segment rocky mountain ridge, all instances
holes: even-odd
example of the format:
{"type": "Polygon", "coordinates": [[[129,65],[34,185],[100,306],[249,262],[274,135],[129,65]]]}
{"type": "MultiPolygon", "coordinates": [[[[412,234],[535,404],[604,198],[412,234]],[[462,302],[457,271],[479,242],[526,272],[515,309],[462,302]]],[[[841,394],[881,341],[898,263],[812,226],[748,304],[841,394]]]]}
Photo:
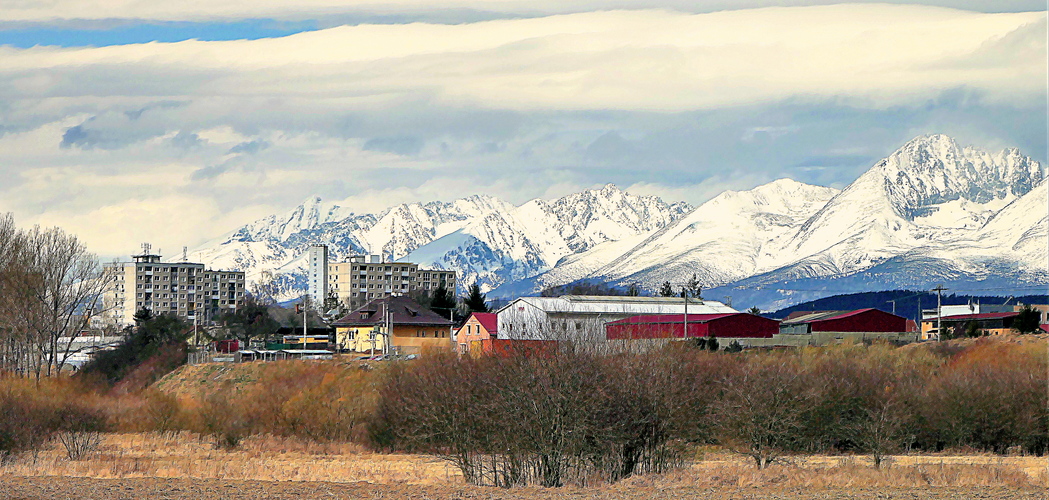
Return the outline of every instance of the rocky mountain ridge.
{"type": "Polygon", "coordinates": [[[783,178],[747,191],[728,191],[695,208],[683,203],[669,204],[655,197],[630,195],[611,184],[552,200],[536,199],[517,206],[489,196],[473,196],[454,201],[401,204],[376,214],[358,214],[313,197],[287,213],[259,219],[199,248],[197,255],[210,266],[246,270],[250,280],[261,280],[264,274],[274,276],[283,299],[297,296],[302,283],[305,249],[311,244],[326,243],[334,260],[357,254],[380,254],[459,272],[462,284],[478,283],[494,297],[533,294],[544,288],[580,280],[596,280],[624,286],[634,283],[654,292],[664,281],[679,282],[695,274],[710,291],[766,308],[821,295],[894,286],[925,286],[931,280],[1006,286],[1049,282],[1045,265],[1047,249],[1046,167],[1010,148],[994,155],[971,147],[962,148],[947,135],[927,135],[909,141],[840,191],[783,178]]]}

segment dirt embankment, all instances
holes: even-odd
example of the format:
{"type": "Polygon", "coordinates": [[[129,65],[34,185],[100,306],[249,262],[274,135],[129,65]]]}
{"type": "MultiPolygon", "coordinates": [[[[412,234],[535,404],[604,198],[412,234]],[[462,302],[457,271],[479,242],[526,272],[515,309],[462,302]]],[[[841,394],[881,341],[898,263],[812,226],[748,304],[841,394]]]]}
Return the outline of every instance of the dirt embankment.
{"type": "Polygon", "coordinates": [[[443,499],[448,498],[477,500],[616,499],[677,499],[688,498],[718,500],[823,500],[840,499],[863,500],[910,500],[917,499],[948,500],[991,499],[1004,500],[1041,500],[1045,498],[1045,490],[1019,490],[997,487],[880,488],[826,489],[786,488],[717,488],[684,486],[664,488],[627,484],[598,489],[565,488],[557,489],[525,488],[507,490],[466,486],[352,483],[249,481],[137,478],[133,479],[96,479],[63,477],[43,478],[0,476],[0,488],[4,498],[14,500],[62,500],[66,499],[121,500],[153,499],[160,500],[237,500],[278,499],[443,499]]]}

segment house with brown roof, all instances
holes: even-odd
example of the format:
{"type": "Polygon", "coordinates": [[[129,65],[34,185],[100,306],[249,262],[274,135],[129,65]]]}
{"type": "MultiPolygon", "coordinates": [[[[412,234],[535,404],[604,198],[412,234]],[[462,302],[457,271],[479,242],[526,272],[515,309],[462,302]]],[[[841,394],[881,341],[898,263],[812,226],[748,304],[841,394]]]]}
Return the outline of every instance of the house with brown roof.
{"type": "Polygon", "coordinates": [[[452,347],[452,322],[404,296],[391,296],[376,299],[342,317],[332,324],[336,329],[336,344],[341,350],[362,353],[367,352],[405,354],[416,354],[430,348],[447,349],[452,347]]]}

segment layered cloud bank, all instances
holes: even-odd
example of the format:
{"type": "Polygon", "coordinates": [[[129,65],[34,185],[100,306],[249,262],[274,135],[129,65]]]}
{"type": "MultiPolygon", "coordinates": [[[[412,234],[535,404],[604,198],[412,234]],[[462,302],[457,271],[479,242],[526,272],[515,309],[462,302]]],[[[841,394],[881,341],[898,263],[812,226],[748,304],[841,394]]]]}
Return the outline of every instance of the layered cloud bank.
{"type": "MultiPolygon", "coordinates": [[[[127,19],[167,21],[261,18],[282,19],[321,18],[331,16],[402,15],[411,14],[444,18],[464,17],[468,18],[480,15],[521,16],[535,16],[615,9],[670,9],[691,12],[706,12],[774,6],[794,7],[838,3],[863,3],[859,2],[833,2],[826,0],[705,0],[701,2],[682,0],[580,0],[569,2],[550,0],[396,0],[302,0],[291,2],[284,0],[230,0],[219,2],[204,0],[185,0],[177,2],[156,2],[136,0],[53,0],[45,2],[30,2],[19,0],[1,0],[0,5],[0,18],[8,21],[105,20],[127,19]]],[[[1043,9],[1046,4],[1037,0],[997,0],[990,2],[982,0],[881,0],[883,4],[923,4],[979,11],[1031,11],[1043,9]]]]}
{"type": "MultiPolygon", "coordinates": [[[[777,176],[823,175],[809,182],[846,183],[878,153],[943,122],[964,124],[947,131],[985,146],[1019,145],[1044,161],[1045,118],[1029,112],[1044,107],[1047,69],[1046,13],[979,13],[925,6],[836,5],[790,8],[780,7],[696,14],[666,10],[586,12],[449,25],[422,23],[344,26],[262,40],[133,44],[96,48],[0,48],[0,173],[8,180],[0,186],[0,209],[14,211],[21,220],[67,226],[103,254],[124,254],[145,238],[168,248],[196,244],[254,216],[274,212],[314,193],[367,212],[400,202],[487,192],[518,203],[532,197],[560,195],[606,181],[698,204],[721,189],[748,187],[777,176]]],[[[133,2],[92,4],[56,2],[41,7],[0,3],[0,18],[14,20],[130,17],[148,19],[243,16],[248,2],[133,2]]],[[[461,3],[452,8],[516,11],[531,5],[518,2],[461,3]]],[[[252,2],[258,16],[285,15],[280,2],[252,2]]],[[[336,5],[316,1],[295,9],[324,11],[336,5]]],[[[430,8],[423,3],[399,2],[389,9],[430,8]]],[[[532,14],[557,7],[535,3],[532,14]]],[[[628,2],[596,6],[633,7],[628,2]]]]}

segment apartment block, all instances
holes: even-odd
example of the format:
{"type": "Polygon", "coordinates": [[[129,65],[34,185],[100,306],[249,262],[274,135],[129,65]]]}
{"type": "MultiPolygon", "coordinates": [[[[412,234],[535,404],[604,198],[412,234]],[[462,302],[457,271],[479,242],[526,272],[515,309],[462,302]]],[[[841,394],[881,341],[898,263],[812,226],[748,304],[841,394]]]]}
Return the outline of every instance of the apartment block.
{"type": "Polygon", "coordinates": [[[148,246],[144,245],[144,253],[133,256],[133,262],[114,262],[103,265],[110,283],[103,297],[104,317],[106,323],[120,328],[134,324],[134,315],[138,310],[147,309],[155,315],[168,314],[199,324],[207,324],[225,313],[234,311],[244,306],[245,288],[245,273],[236,271],[218,271],[206,269],[204,264],[187,262],[161,262],[161,256],[149,253],[148,246]]]}
{"type": "Polygon", "coordinates": [[[345,262],[333,263],[328,264],[329,292],[334,293],[342,303],[352,310],[362,306],[371,300],[389,296],[411,295],[416,292],[430,292],[442,285],[454,293],[456,289],[456,275],[455,271],[420,269],[418,264],[406,262],[384,262],[379,255],[361,256],[350,256],[345,262]]]}

